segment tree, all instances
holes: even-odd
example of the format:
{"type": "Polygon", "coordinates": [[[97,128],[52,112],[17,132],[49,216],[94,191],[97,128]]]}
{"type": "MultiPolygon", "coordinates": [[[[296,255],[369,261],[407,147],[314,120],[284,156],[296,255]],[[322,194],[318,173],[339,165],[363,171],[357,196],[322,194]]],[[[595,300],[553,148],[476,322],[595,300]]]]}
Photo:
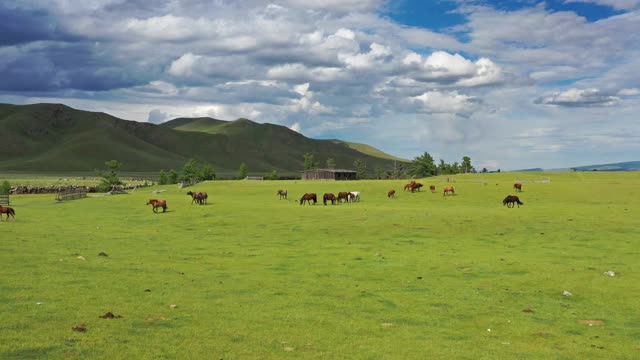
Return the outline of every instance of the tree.
{"type": "Polygon", "coordinates": [[[410,175],[418,177],[423,177],[432,176],[437,174],[437,169],[434,163],[434,159],[428,152],[424,152],[422,156],[415,157],[410,166],[409,173],[410,175]]]}
{"type": "Polygon", "coordinates": [[[487,173],[488,171],[486,167],[484,167],[481,172],[483,173],[487,173]]]}
{"type": "Polygon", "coordinates": [[[306,153],[303,155],[304,159],[304,169],[305,171],[310,170],[314,170],[312,169],[318,168],[318,164],[315,159],[313,154],[309,153],[306,153]]]}
{"type": "Polygon", "coordinates": [[[216,174],[213,167],[209,164],[205,164],[200,170],[200,177],[204,180],[213,180],[216,178],[216,174]]]}
{"type": "Polygon", "coordinates": [[[0,194],[5,195],[9,195],[11,191],[11,186],[8,180],[4,180],[0,185],[0,194]]]}
{"type": "Polygon", "coordinates": [[[450,173],[453,174],[457,174],[461,172],[461,167],[459,163],[458,162],[454,162],[450,167],[450,173]]]}
{"type": "Polygon", "coordinates": [[[366,165],[364,161],[360,159],[358,159],[353,162],[356,173],[356,178],[359,179],[364,179],[364,178],[366,174],[366,165]]]}
{"type": "Polygon", "coordinates": [[[326,162],[327,168],[331,169],[335,169],[336,165],[336,163],[334,159],[332,158],[328,158],[326,162]]]}
{"type": "Polygon", "coordinates": [[[268,174],[265,178],[268,180],[278,180],[279,178],[279,176],[276,170],[274,168],[271,173],[268,174]]]}
{"type": "Polygon", "coordinates": [[[183,166],[179,180],[184,181],[190,183],[200,178],[200,174],[198,160],[191,159],[183,166]]]}
{"type": "Polygon", "coordinates": [[[172,168],[169,172],[168,177],[168,183],[170,184],[174,184],[178,183],[179,177],[179,175],[177,171],[173,169],[172,168]]]}
{"type": "Polygon", "coordinates": [[[123,185],[123,182],[119,180],[118,172],[122,165],[123,164],[116,160],[110,160],[105,162],[105,170],[96,170],[99,176],[103,177],[102,178],[97,188],[98,191],[105,192],[109,191],[115,186],[119,185],[123,185]]]}
{"type": "Polygon", "coordinates": [[[441,175],[447,174],[449,172],[448,169],[448,164],[445,163],[443,159],[440,159],[440,162],[437,168],[438,174],[441,175]]]}
{"type": "Polygon", "coordinates": [[[163,170],[161,170],[159,175],[158,184],[161,185],[165,185],[169,183],[169,179],[167,173],[163,170]]]}
{"type": "Polygon", "coordinates": [[[471,160],[470,157],[464,155],[463,160],[461,165],[462,169],[463,174],[464,173],[468,173],[475,172],[475,170],[471,164],[471,160]]]}
{"type": "Polygon", "coordinates": [[[386,171],[380,166],[376,166],[375,170],[376,178],[379,179],[384,179],[386,171]]]}
{"type": "Polygon", "coordinates": [[[246,164],[244,162],[240,164],[238,176],[240,178],[238,179],[243,179],[247,177],[248,172],[248,168],[246,164]]]}

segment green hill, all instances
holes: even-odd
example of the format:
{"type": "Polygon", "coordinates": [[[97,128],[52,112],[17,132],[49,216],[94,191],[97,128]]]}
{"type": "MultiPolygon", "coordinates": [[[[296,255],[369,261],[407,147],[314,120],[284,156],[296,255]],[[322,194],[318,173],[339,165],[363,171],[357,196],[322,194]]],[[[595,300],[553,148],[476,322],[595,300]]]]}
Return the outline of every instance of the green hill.
{"type": "Polygon", "coordinates": [[[271,124],[259,124],[249,120],[224,121],[207,118],[179,118],[160,125],[123,120],[104,113],[81,111],[59,104],[13,105],[0,103],[0,153],[4,154],[0,160],[0,171],[67,172],[91,172],[104,167],[104,161],[114,159],[123,163],[122,172],[156,172],[162,169],[180,169],[189,158],[213,165],[217,173],[235,173],[242,162],[246,163],[251,174],[263,174],[275,169],[282,175],[295,175],[303,168],[303,154],[309,152],[323,165],[328,157],[335,159],[337,167],[352,168],[356,159],[364,160],[370,173],[378,166],[389,168],[394,161],[355,150],[342,141],[310,139],[285,127],[271,124]]]}

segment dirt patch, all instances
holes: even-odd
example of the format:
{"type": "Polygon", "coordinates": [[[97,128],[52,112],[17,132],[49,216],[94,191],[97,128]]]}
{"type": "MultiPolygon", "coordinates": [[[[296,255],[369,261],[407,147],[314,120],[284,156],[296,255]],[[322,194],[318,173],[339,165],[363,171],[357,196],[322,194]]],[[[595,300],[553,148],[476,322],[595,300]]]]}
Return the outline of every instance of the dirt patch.
{"type": "Polygon", "coordinates": [[[168,319],[164,317],[159,316],[161,317],[150,317],[144,319],[147,321],[163,321],[168,319]]]}
{"type": "Polygon", "coordinates": [[[382,323],[381,326],[385,328],[393,327],[395,325],[391,323],[382,323]]]}
{"type": "Polygon", "coordinates": [[[605,325],[604,321],[600,320],[577,320],[578,323],[590,326],[601,326],[605,325]]]}
{"type": "Polygon", "coordinates": [[[82,332],[86,332],[87,330],[86,326],[85,324],[81,324],[79,325],[73,326],[72,329],[73,331],[82,332]]]}
{"type": "Polygon", "coordinates": [[[99,316],[100,318],[111,319],[116,318],[120,318],[123,316],[118,315],[114,315],[112,312],[108,312],[103,315],[99,316]]]}
{"type": "Polygon", "coordinates": [[[550,335],[548,333],[544,333],[540,332],[539,333],[535,333],[532,335],[540,337],[546,337],[550,335]]]}
{"type": "Polygon", "coordinates": [[[527,313],[535,313],[535,311],[531,309],[527,308],[528,309],[523,309],[522,312],[527,313]]]}

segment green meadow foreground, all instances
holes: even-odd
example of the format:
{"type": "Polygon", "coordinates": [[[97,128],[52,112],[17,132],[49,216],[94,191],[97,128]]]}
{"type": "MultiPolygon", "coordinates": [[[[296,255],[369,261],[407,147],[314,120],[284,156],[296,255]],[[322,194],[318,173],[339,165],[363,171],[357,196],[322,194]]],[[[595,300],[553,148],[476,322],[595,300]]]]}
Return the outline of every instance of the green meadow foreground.
{"type": "Polygon", "coordinates": [[[515,173],[455,175],[456,196],[442,196],[445,177],[418,180],[426,185],[418,194],[401,191],[406,181],[310,182],[298,181],[212,181],[177,190],[176,185],[138,189],[126,195],[98,196],[56,204],[53,195],[11,196],[17,220],[0,223],[0,358],[219,359],[321,359],[640,359],[640,172],[630,173],[515,173]],[[360,203],[322,206],[323,192],[361,191],[360,203]],[[523,181],[522,207],[510,209],[502,205],[502,199],[512,192],[515,177],[523,181]],[[187,190],[209,192],[208,206],[192,205],[187,190]],[[156,214],[145,203],[150,198],[167,199],[168,212],[156,214]],[[297,203],[304,192],[317,192],[320,201],[314,207],[297,203]],[[280,201],[275,191],[287,188],[290,199],[280,201]],[[390,189],[398,191],[396,200],[385,196],[390,189]],[[111,319],[99,318],[108,312],[122,317],[111,319]],[[432,183],[438,188],[435,194],[428,190],[432,183]],[[549,176],[551,182],[532,182],[549,176]],[[151,190],[167,190],[153,195],[151,190]]]}

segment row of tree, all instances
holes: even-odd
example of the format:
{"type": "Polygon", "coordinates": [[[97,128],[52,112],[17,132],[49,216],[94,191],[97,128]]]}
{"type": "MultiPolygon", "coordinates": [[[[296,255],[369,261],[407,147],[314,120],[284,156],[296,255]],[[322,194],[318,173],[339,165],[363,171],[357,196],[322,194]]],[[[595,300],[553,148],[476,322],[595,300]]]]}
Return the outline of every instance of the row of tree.
{"type": "Polygon", "coordinates": [[[408,170],[409,175],[417,177],[424,177],[440,175],[446,175],[464,173],[476,173],[475,169],[471,164],[471,160],[469,156],[464,156],[461,163],[455,162],[451,164],[446,163],[442,158],[438,164],[436,164],[434,159],[428,152],[424,152],[423,154],[414,158],[411,163],[408,170]]]}

